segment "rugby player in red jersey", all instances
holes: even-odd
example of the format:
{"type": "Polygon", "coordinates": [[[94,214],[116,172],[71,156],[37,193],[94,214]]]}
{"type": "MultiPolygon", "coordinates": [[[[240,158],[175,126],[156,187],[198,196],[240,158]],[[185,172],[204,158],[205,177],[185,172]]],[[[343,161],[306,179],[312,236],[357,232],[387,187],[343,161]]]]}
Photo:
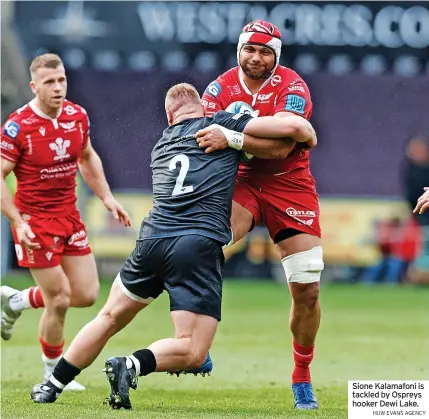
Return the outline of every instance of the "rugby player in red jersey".
{"type": "MultiPolygon", "coordinates": [[[[309,149],[315,146],[315,141],[305,144],[296,144],[294,150],[284,159],[270,161],[254,158],[243,162],[240,166],[234,193],[231,222],[234,242],[240,240],[257,224],[264,222],[278,250],[285,272],[292,298],[290,317],[290,327],[293,337],[293,351],[294,367],[292,375],[292,385],[296,409],[317,409],[318,403],[312,388],[309,366],[313,358],[315,341],[320,321],[319,289],[321,272],[324,267],[322,255],[319,202],[315,182],[309,168],[309,149]]],[[[271,23],[259,20],[247,24],[240,35],[237,50],[238,66],[229,70],[220,76],[207,87],[202,99],[208,117],[220,110],[227,110],[235,102],[245,102],[261,116],[289,117],[293,113],[309,120],[312,112],[312,102],[308,87],[301,77],[292,69],[279,65],[282,41],[280,31],[271,23]]],[[[209,127],[197,134],[201,145],[216,150],[231,146],[221,131],[209,127]]]]}
{"type": "MultiPolygon", "coordinates": [[[[37,286],[21,291],[5,286],[1,286],[1,337],[6,340],[11,338],[13,326],[23,309],[44,307],[39,329],[39,338],[42,348],[45,369],[44,376],[49,377],[63,352],[64,341],[63,332],[66,312],[69,307],[90,307],[98,297],[99,283],[95,260],[90,247],[85,227],[76,205],[76,176],[78,168],[86,182],[116,219],[126,226],[131,225],[128,214],[113,196],[105,177],[101,161],[91,144],[89,135],[90,125],[87,113],[82,107],[66,100],[67,79],[61,58],[54,54],[45,54],[34,58],[30,67],[32,80],[30,86],[35,96],[33,100],[10,115],[1,130],[1,201],[2,213],[7,217],[11,224],[19,266],[29,268],[37,286]],[[4,180],[12,170],[17,178],[17,192],[14,200],[4,180]]],[[[85,388],[74,381],[67,388],[73,390],[81,390],[85,388]]]]}

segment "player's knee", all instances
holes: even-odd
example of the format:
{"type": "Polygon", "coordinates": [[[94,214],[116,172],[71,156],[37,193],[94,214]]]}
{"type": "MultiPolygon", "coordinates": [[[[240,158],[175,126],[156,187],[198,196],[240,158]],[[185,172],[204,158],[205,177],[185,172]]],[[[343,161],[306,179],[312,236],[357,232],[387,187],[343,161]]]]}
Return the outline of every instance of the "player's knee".
{"type": "Polygon", "coordinates": [[[294,283],[290,283],[291,295],[295,305],[298,307],[304,307],[310,310],[314,310],[319,298],[320,282],[312,282],[314,283],[302,284],[294,283]]]}
{"type": "Polygon", "coordinates": [[[117,332],[119,327],[118,324],[118,318],[116,314],[112,311],[105,307],[103,307],[100,312],[99,311],[98,317],[103,323],[105,327],[105,330],[107,330],[109,334],[113,334],[117,332]]]}
{"type": "Polygon", "coordinates": [[[66,290],[62,290],[47,300],[45,300],[45,306],[48,311],[54,311],[57,315],[64,316],[66,312],[70,306],[70,293],[66,290]]]}
{"type": "Polygon", "coordinates": [[[319,299],[320,286],[320,282],[309,284],[306,292],[305,301],[307,306],[310,310],[314,309],[319,299]]]}
{"type": "Polygon", "coordinates": [[[202,351],[197,348],[193,347],[189,357],[189,369],[198,368],[203,365],[205,361],[207,356],[207,352],[202,351]]]}
{"type": "Polygon", "coordinates": [[[316,282],[320,282],[321,273],[324,268],[322,246],[316,246],[309,250],[292,254],[282,259],[282,263],[286,276],[288,282],[291,283],[307,284],[316,282]]]}
{"type": "Polygon", "coordinates": [[[96,301],[98,297],[99,291],[99,284],[97,280],[95,283],[81,292],[73,295],[72,301],[73,303],[73,307],[88,307],[93,305],[96,301]]]}
{"type": "Polygon", "coordinates": [[[192,340],[192,335],[187,332],[176,332],[176,339],[180,339],[183,345],[184,352],[183,354],[186,359],[184,363],[186,364],[186,369],[190,369],[197,368],[204,364],[207,353],[204,353],[197,348],[192,340]]]}
{"type": "Polygon", "coordinates": [[[176,330],[175,334],[175,338],[178,339],[191,339],[192,335],[192,333],[188,331],[186,331],[176,330]]]}
{"type": "Polygon", "coordinates": [[[98,297],[99,291],[99,287],[97,284],[97,287],[91,290],[91,292],[86,295],[84,300],[85,306],[86,307],[92,306],[96,301],[98,297]]]}

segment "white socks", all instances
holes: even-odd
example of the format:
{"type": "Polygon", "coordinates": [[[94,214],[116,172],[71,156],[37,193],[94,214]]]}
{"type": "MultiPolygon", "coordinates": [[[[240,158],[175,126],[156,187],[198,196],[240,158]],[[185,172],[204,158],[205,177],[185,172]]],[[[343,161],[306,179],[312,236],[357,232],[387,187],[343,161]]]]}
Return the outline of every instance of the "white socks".
{"type": "Polygon", "coordinates": [[[9,305],[12,311],[23,311],[21,310],[32,308],[30,301],[29,296],[31,289],[32,288],[28,288],[18,292],[9,298],[9,305]]]}

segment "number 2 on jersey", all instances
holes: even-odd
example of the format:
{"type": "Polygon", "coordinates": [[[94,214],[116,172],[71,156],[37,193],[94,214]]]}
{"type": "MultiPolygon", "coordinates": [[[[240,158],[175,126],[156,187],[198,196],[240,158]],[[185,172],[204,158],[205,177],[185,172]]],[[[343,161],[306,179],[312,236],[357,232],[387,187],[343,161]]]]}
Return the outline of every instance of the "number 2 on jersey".
{"type": "Polygon", "coordinates": [[[169,170],[175,170],[178,162],[180,162],[180,169],[179,174],[176,180],[175,186],[171,195],[174,196],[189,193],[194,189],[192,185],[187,186],[183,186],[184,181],[187,173],[189,169],[189,158],[184,154],[179,154],[174,157],[170,162],[169,166],[169,170]]]}

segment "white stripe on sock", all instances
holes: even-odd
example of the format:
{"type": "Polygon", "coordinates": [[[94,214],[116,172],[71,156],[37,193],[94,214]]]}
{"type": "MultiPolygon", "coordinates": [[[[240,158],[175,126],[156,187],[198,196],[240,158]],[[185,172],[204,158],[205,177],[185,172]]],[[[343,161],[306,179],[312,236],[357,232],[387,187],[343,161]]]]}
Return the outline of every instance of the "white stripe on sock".
{"type": "Polygon", "coordinates": [[[309,357],[313,355],[313,353],[306,355],[300,353],[295,350],[292,351],[299,356],[304,357],[309,357]]]}
{"type": "Polygon", "coordinates": [[[133,363],[135,367],[136,371],[136,376],[140,376],[140,363],[138,359],[133,355],[130,355],[129,357],[133,363]]]}
{"type": "Polygon", "coordinates": [[[28,309],[33,308],[30,302],[30,292],[32,289],[32,287],[31,287],[22,291],[22,297],[23,297],[22,301],[23,305],[23,309],[28,309]]]}
{"type": "Polygon", "coordinates": [[[127,369],[129,369],[133,368],[134,365],[131,359],[129,359],[131,358],[127,356],[126,359],[126,365],[127,369]]]}
{"type": "Polygon", "coordinates": [[[49,379],[50,382],[56,387],[61,390],[64,389],[65,385],[66,384],[63,384],[55,378],[53,374],[52,374],[49,379]]]}

